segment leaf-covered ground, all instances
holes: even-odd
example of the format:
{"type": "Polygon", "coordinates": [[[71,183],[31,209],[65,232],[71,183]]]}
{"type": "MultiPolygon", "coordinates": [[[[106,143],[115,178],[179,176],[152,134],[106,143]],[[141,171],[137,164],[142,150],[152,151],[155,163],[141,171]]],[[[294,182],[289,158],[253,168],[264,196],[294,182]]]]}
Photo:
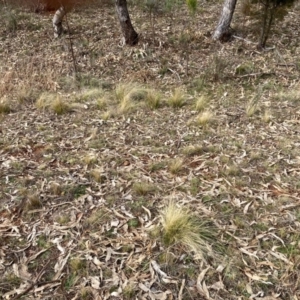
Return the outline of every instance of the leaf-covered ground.
{"type": "Polygon", "coordinates": [[[255,47],[258,35],[256,22],[242,14],[243,6],[238,6],[233,23],[236,38],[226,44],[215,43],[210,38],[218,19],[221,3],[202,2],[194,18],[181,8],[174,13],[155,13],[152,29],[148,10],[131,5],[133,23],[140,34],[140,44],[133,48],[124,47],[119,43],[121,36],[113,7],[108,5],[70,14],[68,18],[71,34],[56,40],[52,38],[51,15],[40,15],[2,8],[0,52],[1,71],[0,88],[0,296],[4,299],[291,299],[300,299],[300,141],[299,29],[298,6],[272,31],[268,51],[258,52],[255,47]],[[209,220],[211,233],[210,245],[212,250],[200,257],[182,245],[167,246],[162,239],[161,211],[170,201],[188,209],[201,219],[209,220]],[[75,81],[70,39],[79,72],[75,81]]]}

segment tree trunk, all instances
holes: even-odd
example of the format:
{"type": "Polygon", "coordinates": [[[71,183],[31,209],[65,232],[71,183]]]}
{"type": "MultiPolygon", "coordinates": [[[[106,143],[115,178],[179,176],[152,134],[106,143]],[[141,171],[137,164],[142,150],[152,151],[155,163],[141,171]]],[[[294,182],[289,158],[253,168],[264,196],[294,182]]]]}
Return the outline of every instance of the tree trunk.
{"type": "Polygon", "coordinates": [[[217,27],[214,33],[213,38],[215,40],[227,41],[230,37],[230,30],[229,32],[230,25],[235,8],[237,0],[225,0],[223,7],[223,10],[217,27]]]}
{"type": "Polygon", "coordinates": [[[276,2],[274,4],[274,2],[270,0],[266,0],[266,1],[267,2],[263,3],[264,7],[263,17],[263,21],[260,38],[259,43],[257,47],[260,51],[261,50],[266,47],[266,42],[268,38],[273,21],[276,8],[277,7],[276,2]]]}
{"type": "Polygon", "coordinates": [[[62,23],[63,19],[66,14],[66,11],[64,7],[62,5],[55,13],[52,21],[54,30],[54,37],[59,37],[63,32],[63,28],[62,23]]]}
{"type": "Polygon", "coordinates": [[[125,40],[125,44],[133,46],[134,45],[138,43],[138,35],[134,29],[131,22],[127,7],[127,1],[125,0],[115,0],[115,5],[118,16],[120,23],[122,32],[125,40]]]}

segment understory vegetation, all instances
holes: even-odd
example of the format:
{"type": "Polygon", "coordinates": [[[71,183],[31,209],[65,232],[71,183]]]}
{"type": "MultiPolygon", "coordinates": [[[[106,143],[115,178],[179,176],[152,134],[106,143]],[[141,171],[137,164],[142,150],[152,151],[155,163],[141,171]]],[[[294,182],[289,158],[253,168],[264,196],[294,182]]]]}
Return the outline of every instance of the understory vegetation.
{"type": "Polygon", "coordinates": [[[211,36],[217,22],[222,1],[203,1],[193,13],[187,8],[176,7],[171,10],[157,9],[132,2],[132,20],[140,31],[140,41],[136,47],[123,47],[114,9],[108,4],[70,13],[68,17],[70,32],[57,39],[52,38],[51,15],[1,8],[0,51],[0,297],[4,299],[291,299],[300,299],[300,143],[299,22],[294,16],[299,14],[300,7],[296,6],[270,33],[267,50],[258,52],[256,39],[259,25],[243,12],[246,4],[239,3],[232,24],[236,38],[225,44],[212,41],[211,36]]]}

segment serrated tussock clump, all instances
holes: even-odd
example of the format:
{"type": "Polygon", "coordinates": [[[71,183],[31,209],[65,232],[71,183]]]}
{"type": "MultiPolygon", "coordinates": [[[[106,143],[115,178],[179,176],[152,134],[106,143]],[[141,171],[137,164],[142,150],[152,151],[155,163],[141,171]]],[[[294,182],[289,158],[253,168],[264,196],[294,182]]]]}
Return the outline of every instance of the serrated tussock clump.
{"type": "Polygon", "coordinates": [[[102,97],[103,97],[104,93],[103,89],[99,88],[93,88],[91,89],[87,89],[83,91],[82,92],[77,98],[78,101],[88,101],[97,100],[102,97]]]}
{"type": "Polygon", "coordinates": [[[248,117],[252,117],[258,110],[258,106],[256,101],[249,101],[246,106],[246,114],[248,117]]]}
{"type": "Polygon", "coordinates": [[[204,151],[203,152],[203,147],[199,145],[190,145],[185,147],[184,147],[182,152],[187,156],[201,155],[204,151]]]}
{"type": "Polygon", "coordinates": [[[20,104],[27,103],[34,103],[34,100],[35,102],[38,96],[38,93],[32,89],[28,87],[22,87],[17,93],[16,97],[18,101],[20,104]]]}
{"type": "Polygon", "coordinates": [[[163,244],[167,247],[170,247],[175,245],[180,244],[184,246],[188,249],[193,251],[197,255],[202,257],[208,249],[208,241],[212,240],[214,236],[214,231],[208,221],[202,220],[198,217],[192,214],[191,211],[175,204],[174,201],[170,201],[164,209],[160,213],[162,228],[161,236],[163,244]]]}
{"type": "Polygon", "coordinates": [[[57,96],[53,102],[51,103],[50,107],[52,111],[59,115],[69,112],[71,108],[69,104],[65,102],[67,101],[66,100],[61,98],[62,97],[57,96]]]}
{"type": "Polygon", "coordinates": [[[4,99],[0,99],[0,113],[3,114],[11,112],[11,108],[7,99],[3,98],[4,99]]]}
{"type": "Polygon", "coordinates": [[[204,111],[199,114],[196,118],[196,123],[199,125],[204,126],[202,125],[207,125],[209,123],[213,120],[213,116],[212,112],[207,110],[208,111],[204,111]]]}
{"type": "Polygon", "coordinates": [[[42,93],[36,102],[36,107],[39,109],[47,109],[52,111],[59,115],[70,111],[71,107],[66,101],[68,100],[62,98],[60,95],[53,93],[42,93]]]}
{"type": "Polygon", "coordinates": [[[118,102],[119,102],[118,111],[119,114],[124,114],[134,110],[138,105],[141,100],[145,100],[146,99],[147,91],[146,89],[136,84],[132,83],[129,83],[125,84],[118,84],[115,90],[115,95],[118,102]]]}
{"type": "Polygon", "coordinates": [[[172,93],[170,97],[169,97],[167,101],[170,106],[174,108],[180,108],[185,105],[187,96],[182,88],[176,88],[172,93]]]}
{"type": "Polygon", "coordinates": [[[132,188],[135,194],[142,196],[144,196],[155,191],[155,186],[147,182],[137,182],[133,184],[132,188]]]}
{"type": "Polygon", "coordinates": [[[202,95],[203,96],[198,97],[195,102],[195,107],[196,111],[198,111],[199,112],[204,110],[207,106],[209,102],[208,98],[202,95]]]}
{"type": "Polygon", "coordinates": [[[146,103],[149,108],[153,110],[159,108],[160,104],[161,104],[161,100],[162,96],[161,96],[160,92],[157,91],[153,89],[148,89],[146,95],[146,103]]]}
{"type": "Polygon", "coordinates": [[[179,171],[182,171],[184,162],[185,161],[181,158],[176,158],[172,160],[169,165],[169,171],[173,174],[175,175],[181,172],[179,171]]]}

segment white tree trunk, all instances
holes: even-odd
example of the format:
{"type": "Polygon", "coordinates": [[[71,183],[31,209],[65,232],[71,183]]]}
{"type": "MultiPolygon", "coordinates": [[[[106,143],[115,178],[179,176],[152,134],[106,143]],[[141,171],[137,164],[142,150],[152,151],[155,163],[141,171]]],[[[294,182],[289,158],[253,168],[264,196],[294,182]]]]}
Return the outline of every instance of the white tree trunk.
{"type": "Polygon", "coordinates": [[[235,8],[237,0],[225,0],[223,7],[222,13],[217,27],[214,33],[213,38],[215,40],[226,40],[230,34],[229,31],[230,25],[235,8]]]}
{"type": "Polygon", "coordinates": [[[60,36],[63,32],[63,28],[62,23],[63,19],[66,14],[66,11],[64,7],[62,5],[55,13],[53,19],[52,24],[53,22],[54,33],[54,37],[56,38],[60,36]]]}
{"type": "Polygon", "coordinates": [[[133,46],[134,45],[138,43],[138,35],[134,29],[131,22],[127,7],[127,1],[125,0],[115,0],[115,5],[118,17],[121,27],[122,32],[125,40],[125,44],[133,46]]]}

